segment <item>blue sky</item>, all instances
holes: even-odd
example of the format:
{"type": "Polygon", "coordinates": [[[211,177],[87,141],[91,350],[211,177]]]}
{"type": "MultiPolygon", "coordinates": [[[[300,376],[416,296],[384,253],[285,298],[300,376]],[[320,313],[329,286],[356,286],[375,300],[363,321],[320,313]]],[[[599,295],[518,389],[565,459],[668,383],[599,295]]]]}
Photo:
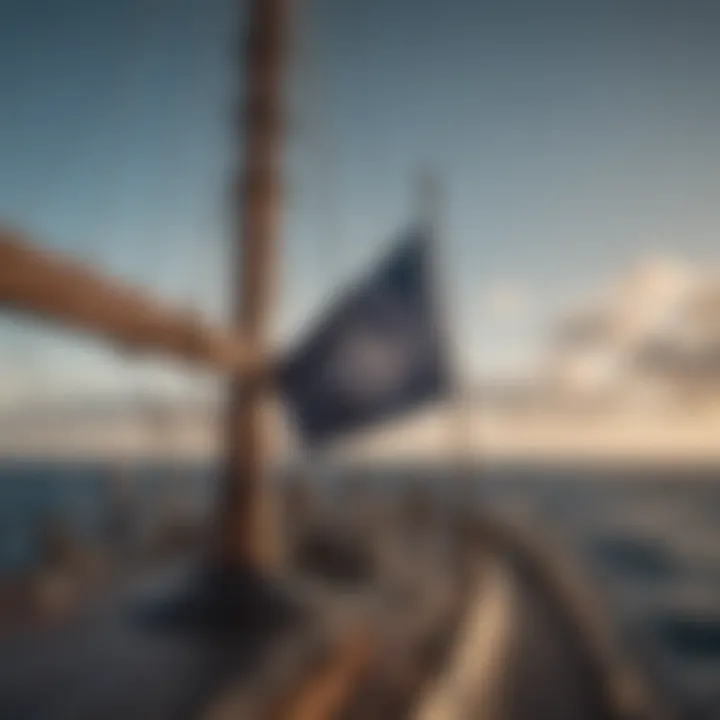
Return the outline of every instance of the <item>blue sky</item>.
{"type": "MultiPolygon", "coordinates": [[[[465,365],[473,372],[529,355],[559,308],[648,253],[678,255],[702,263],[717,262],[716,235],[720,222],[720,93],[717,86],[719,9],[709,2],[485,2],[478,0],[308,0],[298,5],[288,103],[287,207],[277,309],[277,331],[283,338],[310,318],[329,291],[360,270],[412,215],[412,179],[422,167],[434,166],[444,182],[442,226],[455,335],[465,365]]],[[[237,153],[232,121],[236,108],[233,0],[0,0],[0,217],[34,233],[40,242],[80,254],[165,296],[221,314],[226,283],[225,246],[229,223],[227,192],[237,153]]],[[[139,364],[118,360],[89,342],[79,346],[44,328],[3,320],[0,326],[0,356],[4,377],[20,377],[31,392],[53,383],[75,388],[127,387],[139,364]]]]}

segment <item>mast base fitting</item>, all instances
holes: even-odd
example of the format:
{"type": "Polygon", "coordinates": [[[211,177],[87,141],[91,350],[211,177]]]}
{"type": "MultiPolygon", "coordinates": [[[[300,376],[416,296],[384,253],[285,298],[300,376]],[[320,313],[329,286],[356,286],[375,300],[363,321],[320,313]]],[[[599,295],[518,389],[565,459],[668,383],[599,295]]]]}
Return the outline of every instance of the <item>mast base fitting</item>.
{"type": "Polygon", "coordinates": [[[284,629],[298,621],[302,613],[301,606],[277,582],[254,569],[239,567],[205,568],[191,573],[176,591],[164,598],[155,599],[143,604],[139,609],[139,619],[152,628],[174,632],[190,632],[203,634],[234,633],[266,635],[284,629]]]}

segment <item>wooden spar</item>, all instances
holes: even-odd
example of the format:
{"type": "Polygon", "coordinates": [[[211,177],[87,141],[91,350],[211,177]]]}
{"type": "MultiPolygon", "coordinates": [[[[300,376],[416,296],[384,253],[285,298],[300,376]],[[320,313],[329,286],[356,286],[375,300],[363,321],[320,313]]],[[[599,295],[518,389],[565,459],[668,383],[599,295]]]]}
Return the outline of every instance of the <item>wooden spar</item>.
{"type": "Polygon", "coordinates": [[[160,354],[222,372],[245,373],[265,365],[260,358],[232,331],[212,326],[193,313],[169,307],[134,288],[101,274],[92,268],[57,253],[32,247],[24,237],[15,232],[0,228],[0,306],[55,322],[110,341],[125,349],[160,354]]]}
{"type": "MultiPolygon", "coordinates": [[[[234,319],[237,330],[255,347],[262,348],[267,340],[273,268],[279,224],[279,204],[280,148],[282,128],[281,87],[285,55],[285,35],[291,0],[253,0],[249,4],[248,40],[240,59],[246,66],[244,169],[242,180],[238,185],[235,248],[238,254],[232,265],[234,276],[234,319]]],[[[239,375],[231,379],[227,424],[227,457],[218,511],[218,530],[215,548],[215,560],[220,567],[232,568],[239,567],[261,570],[270,564],[275,542],[269,524],[266,472],[266,436],[262,418],[265,388],[263,383],[239,375]]]]}
{"type": "Polygon", "coordinates": [[[261,416],[267,373],[273,366],[264,352],[268,320],[274,244],[279,218],[279,180],[281,117],[280,87],[284,60],[284,37],[291,0],[251,0],[248,39],[244,60],[247,56],[247,77],[243,179],[237,186],[237,230],[233,250],[238,252],[232,263],[234,295],[233,330],[211,327],[193,314],[172,309],[137,291],[58,254],[33,249],[14,233],[0,230],[0,306],[49,319],[112,341],[127,349],[160,353],[231,374],[227,423],[227,459],[219,507],[214,557],[220,565],[261,567],[272,539],[266,531],[266,509],[263,501],[264,437],[261,416]]]}

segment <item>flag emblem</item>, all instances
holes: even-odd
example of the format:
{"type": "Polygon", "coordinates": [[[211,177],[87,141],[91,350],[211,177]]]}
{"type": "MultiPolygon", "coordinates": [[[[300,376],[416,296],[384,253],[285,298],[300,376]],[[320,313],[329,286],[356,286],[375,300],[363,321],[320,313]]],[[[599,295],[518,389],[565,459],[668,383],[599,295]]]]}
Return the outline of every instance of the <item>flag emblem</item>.
{"type": "Polygon", "coordinates": [[[447,359],[439,331],[439,317],[430,264],[429,241],[422,232],[411,232],[405,236],[394,250],[356,286],[332,306],[318,326],[294,351],[280,372],[280,387],[305,439],[310,442],[325,440],[391,417],[445,393],[449,387],[447,359]]]}

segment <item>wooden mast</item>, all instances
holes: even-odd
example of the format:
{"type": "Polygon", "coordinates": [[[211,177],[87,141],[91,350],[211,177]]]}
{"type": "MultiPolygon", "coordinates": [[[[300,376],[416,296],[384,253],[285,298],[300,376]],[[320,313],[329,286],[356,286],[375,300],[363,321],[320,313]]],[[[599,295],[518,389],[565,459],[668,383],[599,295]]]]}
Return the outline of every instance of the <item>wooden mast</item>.
{"type": "MultiPolygon", "coordinates": [[[[236,210],[232,268],[234,325],[250,345],[260,349],[267,342],[274,263],[280,222],[280,178],[282,123],[282,79],[285,60],[286,32],[289,19],[290,0],[250,0],[247,43],[241,52],[240,62],[246,66],[245,106],[237,119],[245,127],[244,168],[236,186],[235,203],[236,210]]],[[[221,567],[263,570],[270,564],[275,542],[269,520],[266,475],[266,431],[262,421],[266,385],[261,379],[236,374],[230,381],[228,414],[226,421],[226,462],[219,502],[215,559],[221,567]]]]}

